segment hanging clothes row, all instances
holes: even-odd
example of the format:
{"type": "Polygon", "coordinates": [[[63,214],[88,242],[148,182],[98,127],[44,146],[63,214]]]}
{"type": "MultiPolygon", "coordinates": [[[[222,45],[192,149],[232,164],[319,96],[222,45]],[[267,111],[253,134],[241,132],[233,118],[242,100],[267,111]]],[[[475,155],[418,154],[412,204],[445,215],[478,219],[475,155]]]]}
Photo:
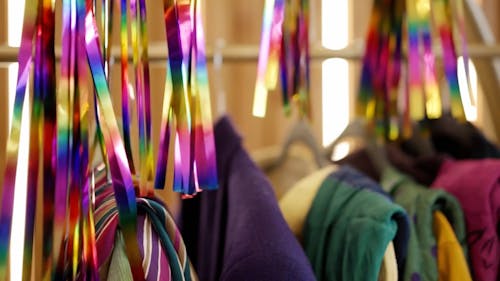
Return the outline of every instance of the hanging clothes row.
{"type": "MultiPolygon", "coordinates": [[[[429,280],[498,280],[500,245],[500,203],[499,170],[500,160],[493,159],[458,159],[465,153],[473,154],[477,158],[483,158],[498,154],[498,149],[490,143],[484,142],[487,151],[478,146],[477,151],[460,150],[456,158],[438,146],[438,155],[412,156],[402,149],[410,144],[389,144],[383,147],[383,155],[387,155],[389,164],[380,173],[373,163],[376,159],[364,148],[335,163],[340,166],[328,166],[304,178],[290,188],[280,199],[280,207],[289,226],[304,248],[311,262],[318,280],[399,280],[429,280]],[[388,259],[394,246],[395,265],[391,274],[382,274],[388,267],[388,259]],[[360,274],[358,268],[365,269],[360,274]]],[[[464,128],[472,129],[478,137],[482,135],[470,124],[462,124],[464,128]]],[[[448,136],[451,146],[453,137],[448,136]]]]}
{"type": "MultiPolygon", "coordinates": [[[[361,118],[350,124],[343,134],[327,149],[325,156],[329,160],[337,144],[347,138],[356,138],[362,149],[333,164],[312,173],[296,183],[298,173],[310,170],[311,165],[291,169],[290,162],[299,163],[294,155],[285,160],[279,156],[279,165],[269,165],[268,155],[257,155],[257,161],[275,183],[281,210],[290,228],[302,245],[318,280],[498,280],[500,245],[499,241],[500,199],[498,160],[481,158],[498,157],[498,148],[492,144],[471,124],[466,122],[457,81],[457,61],[452,15],[457,16],[462,47],[466,54],[461,2],[451,6],[444,1],[381,1],[375,1],[369,29],[356,109],[361,118]],[[433,27],[439,35],[446,57],[443,62],[448,91],[441,91],[437,86],[437,72],[432,46],[433,27]],[[282,179],[275,177],[276,170],[285,175],[282,179]]],[[[317,147],[309,141],[304,141],[310,153],[302,154],[302,160],[316,154],[317,147]]]]}
{"type": "MultiPolygon", "coordinates": [[[[486,143],[475,150],[460,149],[458,155],[446,154],[454,144],[458,147],[460,139],[453,142],[452,137],[448,136],[449,146],[444,149],[439,149],[439,154],[418,156],[413,156],[402,148],[412,146],[408,144],[394,144],[386,145],[384,150],[390,163],[395,167],[409,174],[410,177],[402,176],[401,172],[395,173],[393,168],[379,174],[374,166],[373,162],[366,150],[356,152],[339,161],[338,164],[349,164],[375,179],[380,181],[386,190],[394,196],[396,202],[404,206],[409,210],[408,201],[415,203],[425,197],[434,198],[431,202],[435,202],[440,208],[445,207],[445,202],[452,202],[457,200],[443,200],[442,195],[435,197],[430,191],[445,191],[457,199],[465,215],[466,234],[473,272],[476,280],[494,280],[498,277],[499,254],[500,250],[499,233],[500,188],[497,182],[500,177],[498,170],[499,160],[493,159],[455,160],[461,158],[468,153],[477,158],[497,155],[498,151],[492,144],[486,143]],[[407,184],[414,179],[421,184],[407,184]],[[437,188],[429,190],[428,186],[437,188]],[[409,200],[413,194],[414,200],[409,200]]],[[[460,217],[443,212],[451,223],[459,222],[460,217]]],[[[457,239],[462,243],[460,232],[454,226],[457,239]]],[[[468,128],[474,128],[469,124],[464,126],[468,128]]],[[[433,207],[433,211],[437,209],[433,207]]]]}

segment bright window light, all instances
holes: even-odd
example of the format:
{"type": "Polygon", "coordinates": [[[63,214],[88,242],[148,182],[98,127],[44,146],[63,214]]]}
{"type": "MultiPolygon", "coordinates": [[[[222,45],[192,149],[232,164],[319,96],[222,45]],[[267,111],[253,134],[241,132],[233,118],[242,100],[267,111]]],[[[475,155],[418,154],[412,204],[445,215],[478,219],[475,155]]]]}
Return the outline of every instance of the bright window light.
{"type": "MultiPolygon", "coordinates": [[[[324,61],[322,67],[322,119],[323,145],[326,146],[332,142],[338,137],[348,124],[349,120],[349,95],[350,91],[349,70],[348,60],[343,59],[333,58],[324,61]]],[[[322,45],[326,48],[336,50],[344,48],[348,45],[349,35],[349,20],[348,22],[349,6],[349,0],[322,0],[322,45]]]]}
{"type": "Polygon", "coordinates": [[[347,60],[337,58],[333,58],[324,61],[322,67],[322,85],[323,97],[322,101],[323,125],[323,145],[326,146],[335,140],[339,136],[349,123],[349,68],[347,60]]]}
{"type": "Polygon", "coordinates": [[[322,43],[323,47],[334,50],[342,49],[347,47],[349,38],[349,28],[348,23],[349,5],[348,0],[322,0],[322,43]]]}
{"type": "Polygon", "coordinates": [[[9,0],[8,5],[8,45],[12,47],[19,47],[21,41],[23,21],[24,12],[25,0],[9,0]]]}
{"type": "Polygon", "coordinates": [[[345,141],[336,145],[333,152],[331,159],[333,161],[339,161],[348,156],[348,155],[350,151],[350,146],[349,142],[345,141]]]}
{"type": "Polygon", "coordinates": [[[466,117],[469,122],[473,122],[477,120],[478,113],[477,112],[477,101],[478,83],[477,72],[475,66],[469,58],[469,66],[470,84],[472,93],[469,92],[469,88],[467,83],[467,79],[465,71],[465,67],[463,57],[458,57],[458,72],[459,86],[462,100],[466,117]]]}
{"type": "MultiPolygon", "coordinates": [[[[14,201],[14,205],[11,234],[10,255],[10,281],[22,281],[22,267],[23,261],[24,241],[27,182],[28,160],[28,149],[19,149],[18,163],[15,186],[14,201]]],[[[19,0],[8,0],[8,46],[17,47],[20,45],[23,22],[23,16],[25,1],[19,0]]],[[[9,130],[11,126],[11,117],[13,110],[13,105],[15,94],[18,68],[17,63],[9,65],[8,72],[9,114],[9,130]]],[[[25,99],[23,113],[23,121],[21,126],[20,145],[21,148],[29,147],[29,99],[25,99]]]]}

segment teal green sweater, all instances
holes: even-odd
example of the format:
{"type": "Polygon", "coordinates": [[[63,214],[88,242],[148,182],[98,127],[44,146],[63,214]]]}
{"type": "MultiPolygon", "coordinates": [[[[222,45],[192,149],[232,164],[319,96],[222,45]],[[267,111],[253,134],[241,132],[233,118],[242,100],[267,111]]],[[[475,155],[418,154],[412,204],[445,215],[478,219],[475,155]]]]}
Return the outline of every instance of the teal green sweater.
{"type": "Polygon", "coordinates": [[[304,248],[310,260],[318,280],[347,280],[351,281],[364,280],[377,280],[385,251],[388,245],[396,235],[397,224],[394,218],[398,213],[404,215],[404,210],[380,194],[368,190],[352,187],[330,176],[325,179],[317,194],[307,217],[304,229],[304,248]]]}

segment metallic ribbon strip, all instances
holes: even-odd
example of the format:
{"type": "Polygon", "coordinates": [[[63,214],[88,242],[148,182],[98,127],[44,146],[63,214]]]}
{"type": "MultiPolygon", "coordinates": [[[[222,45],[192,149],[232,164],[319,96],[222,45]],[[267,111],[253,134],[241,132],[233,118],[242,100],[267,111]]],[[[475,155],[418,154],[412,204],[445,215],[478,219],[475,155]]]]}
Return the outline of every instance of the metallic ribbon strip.
{"type": "Polygon", "coordinates": [[[189,198],[204,189],[215,189],[217,185],[217,179],[215,155],[209,93],[208,78],[206,66],[205,51],[200,9],[201,1],[180,1],[176,2],[164,0],[164,11],[169,53],[162,119],[159,157],[158,157],[155,181],[155,188],[162,188],[171,183],[167,181],[167,174],[172,175],[172,184],[174,191],[182,193],[184,198],[189,198]],[[174,163],[169,163],[172,158],[174,163]]]}
{"type": "MultiPolygon", "coordinates": [[[[119,133],[118,126],[114,114],[108,86],[105,75],[101,54],[100,54],[98,34],[90,0],[87,0],[85,20],[85,37],[87,56],[90,67],[102,116],[102,127],[111,170],[112,182],[115,193],[115,197],[119,210],[119,221],[126,243],[126,251],[130,264],[134,280],[145,280],[136,234],[137,214],[136,198],[131,174],[126,155],[125,149],[119,133]]],[[[84,5],[83,0],[78,0],[78,5],[84,5]]]]}
{"type": "Polygon", "coordinates": [[[7,280],[7,267],[9,256],[9,249],[12,221],[15,183],[19,146],[22,116],[23,106],[26,95],[26,87],[29,77],[33,55],[32,56],[33,40],[37,18],[37,9],[32,8],[37,6],[37,1],[33,0],[27,0],[25,5],[24,20],[21,43],[18,58],[19,65],[15,100],[11,127],[7,141],[6,162],[0,212],[0,280],[7,280]]]}
{"type": "MultiPolygon", "coordinates": [[[[6,279],[12,218],[14,190],[22,113],[31,66],[34,66],[34,87],[31,117],[24,258],[23,269],[23,280],[31,280],[33,244],[40,164],[42,169],[44,198],[42,268],[43,280],[99,280],[93,211],[94,207],[94,185],[90,171],[93,156],[89,153],[90,101],[90,91],[87,74],[89,65],[94,87],[94,108],[97,125],[96,139],[100,144],[107,170],[112,182],[119,213],[119,222],[126,241],[126,250],[135,281],[145,279],[136,233],[137,207],[133,176],[140,176],[138,190],[139,196],[153,196],[153,190],[149,187],[153,179],[153,161],[151,131],[150,85],[145,0],[130,0],[132,18],[132,36],[139,131],[139,174],[134,171],[130,144],[129,85],[127,70],[127,0],[120,1],[121,18],[122,84],[125,146],[121,138],[111,100],[108,82],[110,68],[110,41],[112,36],[113,0],[103,0],[102,22],[105,41],[100,45],[94,12],[96,3],[92,0],[62,0],[62,51],[59,86],[56,90],[54,42],[55,38],[55,2],[50,0],[29,0],[26,4],[25,19],[19,57],[19,68],[12,127],[9,135],[4,185],[0,215],[0,279],[6,279]]],[[[159,167],[170,165],[174,175],[174,189],[189,197],[204,189],[217,188],[217,178],[207,70],[200,8],[201,1],[165,1],[167,33],[170,56],[169,73],[173,80],[168,79],[165,95],[167,113],[162,132],[174,132],[174,138],[163,138],[161,150],[168,156],[159,159],[159,167]],[[175,163],[169,163],[168,148],[173,143],[175,163]]]]}
{"type": "MultiPolygon", "coordinates": [[[[439,118],[446,109],[443,107],[439,85],[436,74],[435,59],[432,49],[432,28],[436,28],[437,32],[440,36],[444,55],[445,74],[451,94],[451,113],[460,120],[464,120],[464,113],[458,86],[457,69],[457,57],[453,40],[452,28],[453,20],[451,13],[451,4],[446,0],[421,0],[415,1],[407,0],[405,9],[399,1],[387,0],[376,0],[374,5],[368,30],[358,97],[357,114],[365,116],[388,139],[394,140],[400,137],[408,137],[411,133],[411,120],[420,120],[426,118],[439,118]],[[406,64],[402,59],[403,46],[407,46],[406,64]]],[[[460,0],[456,5],[456,13],[463,47],[466,55],[467,51],[463,27],[463,8],[460,0]]]]}
{"type": "Polygon", "coordinates": [[[290,100],[298,106],[300,117],[310,116],[309,90],[310,86],[310,71],[309,66],[310,62],[309,47],[309,0],[266,0],[264,10],[263,23],[254,96],[253,111],[254,116],[264,117],[266,113],[268,91],[276,88],[278,77],[281,77],[281,86],[284,110],[287,115],[291,113],[290,100]]]}
{"type": "Polygon", "coordinates": [[[461,99],[460,91],[458,82],[457,65],[457,56],[453,39],[452,15],[451,14],[450,3],[446,0],[433,0],[434,21],[435,21],[437,30],[440,36],[443,50],[443,58],[445,71],[445,75],[447,80],[451,98],[451,112],[454,117],[460,120],[465,120],[465,114],[461,99]]]}

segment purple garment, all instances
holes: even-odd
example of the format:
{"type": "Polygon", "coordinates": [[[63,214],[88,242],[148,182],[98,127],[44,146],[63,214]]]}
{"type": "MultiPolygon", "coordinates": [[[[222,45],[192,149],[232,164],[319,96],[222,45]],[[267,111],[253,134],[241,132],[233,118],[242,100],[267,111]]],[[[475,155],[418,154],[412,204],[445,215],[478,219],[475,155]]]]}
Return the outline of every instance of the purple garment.
{"type": "Polygon", "coordinates": [[[279,280],[315,280],[311,266],[301,247],[289,229],[280,211],[271,186],[263,174],[252,161],[242,146],[240,137],[233,127],[229,119],[225,117],[216,124],[214,133],[217,153],[217,162],[219,177],[219,189],[215,191],[206,191],[192,199],[183,201],[180,217],[180,225],[189,255],[201,280],[279,280]]]}
{"type": "Polygon", "coordinates": [[[432,186],[436,188],[442,188],[452,194],[460,201],[465,215],[467,232],[467,239],[472,266],[474,280],[481,281],[491,281],[500,280],[499,272],[500,262],[500,240],[498,230],[500,219],[500,160],[487,159],[485,160],[478,160],[456,161],[449,160],[445,161],[441,168],[438,176],[432,186]]]}

